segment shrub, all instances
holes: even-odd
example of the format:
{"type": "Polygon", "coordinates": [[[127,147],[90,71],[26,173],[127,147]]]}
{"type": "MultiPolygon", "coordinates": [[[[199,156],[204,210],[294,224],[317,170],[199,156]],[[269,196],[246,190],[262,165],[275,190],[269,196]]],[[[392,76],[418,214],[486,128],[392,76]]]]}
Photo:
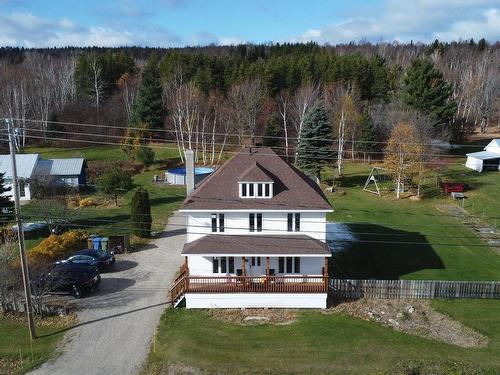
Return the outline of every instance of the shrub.
{"type": "Polygon", "coordinates": [[[152,148],[144,146],[137,146],[134,157],[137,161],[141,162],[144,166],[148,166],[154,163],[155,158],[155,154],[152,148]]]}
{"type": "Polygon", "coordinates": [[[85,198],[84,198],[79,201],[78,207],[83,208],[87,207],[96,206],[97,204],[97,203],[93,198],[89,197],[85,198]]]}
{"type": "Polygon", "coordinates": [[[113,198],[117,207],[118,205],[118,196],[125,193],[133,188],[133,183],[132,178],[130,174],[122,170],[118,169],[113,169],[101,177],[98,182],[98,188],[105,194],[113,198]]]}
{"type": "Polygon", "coordinates": [[[85,246],[84,241],[88,238],[88,233],[83,230],[71,230],[58,235],[52,234],[35,247],[28,252],[28,258],[31,260],[42,260],[50,262],[63,258],[75,251],[80,250],[85,246]]]}
{"type": "Polygon", "coordinates": [[[141,188],[135,191],[131,203],[131,218],[134,231],[133,231],[135,235],[140,237],[147,238],[151,236],[151,225],[152,221],[150,204],[148,191],[141,188]]]}

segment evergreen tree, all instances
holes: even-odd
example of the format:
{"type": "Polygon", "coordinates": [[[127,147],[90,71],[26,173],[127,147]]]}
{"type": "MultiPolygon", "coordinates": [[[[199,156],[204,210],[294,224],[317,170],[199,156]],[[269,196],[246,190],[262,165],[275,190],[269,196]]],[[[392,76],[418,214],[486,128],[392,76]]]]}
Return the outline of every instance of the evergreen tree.
{"type": "Polygon", "coordinates": [[[134,192],[131,203],[131,217],[132,223],[134,230],[134,234],[140,237],[147,238],[151,237],[151,222],[152,224],[151,209],[148,191],[140,188],[134,192]]]}
{"type": "Polygon", "coordinates": [[[375,130],[374,125],[372,119],[367,110],[365,110],[362,116],[360,125],[361,129],[361,133],[358,140],[358,149],[363,152],[368,153],[373,152],[378,150],[377,143],[375,143],[377,139],[375,130]]]}
{"type": "Polygon", "coordinates": [[[280,148],[282,145],[281,136],[282,138],[283,134],[280,124],[280,120],[277,113],[273,113],[269,118],[266,128],[265,136],[263,140],[263,145],[267,147],[280,148]]]}
{"type": "Polygon", "coordinates": [[[14,215],[14,204],[10,197],[6,196],[6,193],[10,192],[10,189],[5,186],[6,185],[4,177],[5,173],[0,173],[0,226],[3,226],[10,221],[13,220],[14,215]]]}
{"type": "Polygon", "coordinates": [[[483,51],[487,48],[487,44],[485,39],[483,38],[481,38],[478,42],[477,47],[479,51],[483,51]]]}
{"type": "Polygon", "coordinates": [[[135,127],[138,124],[142,123],[146,124],[148,130],[162,128],[164,119],[164,113],[162,101],[162,90],[158,67],[158,56],[154,54],[151,55],[146,64],[142,77],[142,83],[133,106],[132,113],[132,123],[135,127]]]}
{"type": "Polygon", "coordinates": [[[450,130],[449,126],[457,108],[455,101],[451,99],[452,91],[452,86],[445,81],[441,72],[433,66],[432,62],[427,59],[418,58],[413,60],[404,77],[404,85],[403,96],[405,103],[431,117],[434,121],[434,126],[436,131],[450,130]]]}
{"type": "Polygon", "coordinates": [[[321,168],[328,163],[332,155],[331,144],[331,126],[329,120],[327,111],[321,102],[317,101],[306,114],[301,132],[299,146],[298,144],[297,166],[306,172],[315,175],[319,184],[321,178],[321,168]]]}

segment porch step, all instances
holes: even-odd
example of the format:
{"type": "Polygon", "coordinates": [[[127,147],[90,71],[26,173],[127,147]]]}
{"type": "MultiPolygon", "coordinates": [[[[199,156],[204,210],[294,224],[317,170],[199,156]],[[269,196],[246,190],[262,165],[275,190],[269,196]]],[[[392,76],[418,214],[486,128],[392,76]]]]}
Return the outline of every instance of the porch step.
{"type": "Polygon", "coordinates": [[[176,308],[182,301],[185,297],[185,294],[184,293],[179,296],[172,302],[173,308],[176,308]]]}

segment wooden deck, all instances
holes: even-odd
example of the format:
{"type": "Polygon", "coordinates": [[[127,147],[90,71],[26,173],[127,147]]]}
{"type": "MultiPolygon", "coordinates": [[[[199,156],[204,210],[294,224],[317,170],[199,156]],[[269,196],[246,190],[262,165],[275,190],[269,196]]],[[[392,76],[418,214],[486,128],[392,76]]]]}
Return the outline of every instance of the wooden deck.
{"type": "Polygon", "coordinates": [[[185,278],[185,292],[208,293],[326,293],[328,289],[328,277],[320,276],[300,275],[302,276],[237,276],[207,277],[189,276],[185,278]]]}

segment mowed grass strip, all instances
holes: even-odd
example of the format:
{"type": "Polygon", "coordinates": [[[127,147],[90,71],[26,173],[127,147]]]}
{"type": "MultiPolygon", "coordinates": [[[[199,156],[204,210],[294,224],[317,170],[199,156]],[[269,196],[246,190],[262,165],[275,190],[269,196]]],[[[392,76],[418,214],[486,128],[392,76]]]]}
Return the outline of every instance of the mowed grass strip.
{"type": "Polygon", "coordinates": [[[40,365],[57,354],[57,344],[64,334],[63,330],[69,326],[72,321],[72,317],[62,318],[57,317],[42,319],[36,319],[36,323],[38,338],[30,344],[29,334],[27,324],[24,315],[18,314],[13,315],[0,313],[0,374],[20,374],[40,365]]]}
{"type": "Polygon", "coordinates": [[[477,349],[466,349],[398,332],[378,324],[336,313],[325,313],[318,311],[304,311],[297,322],[287,325],[270,325],[248,326],[232,324],[213,319],[203,310],[167,309],[161,320],[154,351],[150,353],[144,373],[162,373],[172,364],[195,367],[210,373],[235,374],[283,373],[290,374],[312,373],[316,374],[337,373],[367,374],[418,373],[414,372],[402,372],[411,369],[432,369],[436,374],[445,373],[449,368],[461,369],[467,373],[471,368],[486,374],[497,374],[500,369],[500,325],[496,312],[500,311],[500,301],[434,301],[439,310],[452,316],[489,337],[491,341],[487,348],[477,349]]]}

